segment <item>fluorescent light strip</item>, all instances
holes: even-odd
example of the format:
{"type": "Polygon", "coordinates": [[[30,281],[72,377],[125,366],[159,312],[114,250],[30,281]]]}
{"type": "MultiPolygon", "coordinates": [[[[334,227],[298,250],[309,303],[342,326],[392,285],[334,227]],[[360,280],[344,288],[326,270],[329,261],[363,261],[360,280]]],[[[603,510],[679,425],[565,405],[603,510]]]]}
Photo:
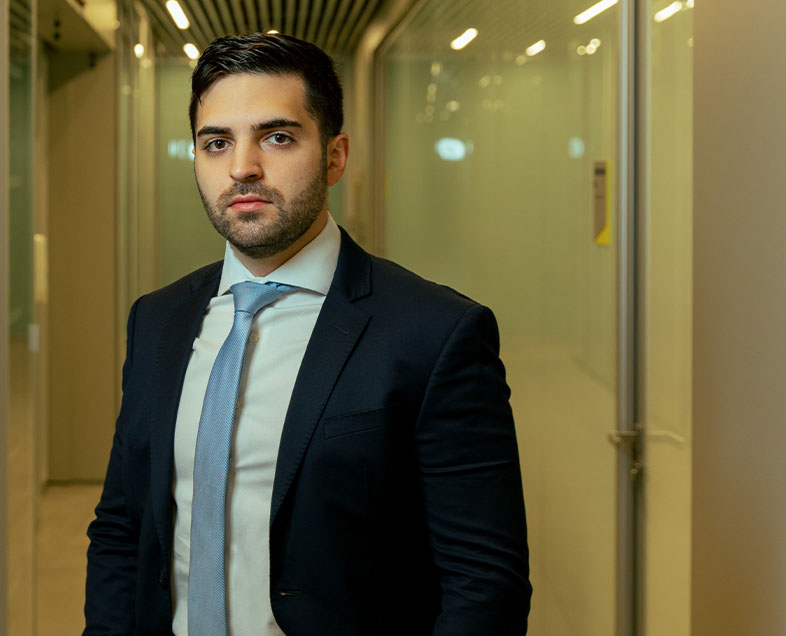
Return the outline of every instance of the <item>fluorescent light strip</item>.
{"type": "Polygon", "coordinates": [[[186,43],[183,47],[184,52],[190,59],[194,60],[199,59],[200,53],[196,46],[192,43],[186,43]]]}
{"type": "Polygon", "coordinates": [[[617,4],[619,0],[602,0],[591,7],[574,17],[574,23],[578,25],[584,24],[606,10],[617,4]]]}
{"type": "Polygon", "coordinates": [[[168,0],[166,3],[166,7],[178,28],[182,30],[188,29],[190,25],[189,21],[177,0],[168,0]]]}
{"type": "Polygon", "coordinates": [[[676,0],[666,7],[662,9],[654,14],[654,21],[660,23],[672,17],[683,9],[682,1],[676,0]]]}
{"type": "Polygon", "coordinates": [[[533,44],[526,49],[526,54],[531,57],[536,55],[543,51],[546,47],[546,43],[545,40],[540,40],[533,44]]]}
{"type": "Polygon", "coordinates": [[[469,28],[461,35],[452,41],[450,45],[453,50],[460,50],[467,46],[478,34],[478,30],[474,28],[469,28]]]}

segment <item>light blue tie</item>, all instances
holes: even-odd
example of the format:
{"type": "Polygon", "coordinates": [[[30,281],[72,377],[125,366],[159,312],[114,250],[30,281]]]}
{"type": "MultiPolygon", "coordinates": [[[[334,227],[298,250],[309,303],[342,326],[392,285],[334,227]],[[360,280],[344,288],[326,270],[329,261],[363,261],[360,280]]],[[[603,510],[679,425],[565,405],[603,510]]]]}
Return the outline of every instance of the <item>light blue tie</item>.
{"type": "Polygon", "coordinates": [[[296,288],[273,283],[240,282],[230,288],[234,297],[235,311],[233,325],[216,358],[206,390],[197,436],[193,482],[188,601],[188,636],[227,636],[225,567],[225,521],[227,478],[230,465],[230,453],[234,423],[247,342],[256,313],[282,295],[296,288]]]}

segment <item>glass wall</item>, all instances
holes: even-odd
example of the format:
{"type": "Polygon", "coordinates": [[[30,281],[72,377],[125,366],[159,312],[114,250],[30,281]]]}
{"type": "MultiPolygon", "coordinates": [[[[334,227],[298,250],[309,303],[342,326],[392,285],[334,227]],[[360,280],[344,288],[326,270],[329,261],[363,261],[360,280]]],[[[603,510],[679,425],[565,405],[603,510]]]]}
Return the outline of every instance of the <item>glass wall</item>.
{"type": "MultiPolygon", "coordinates": [[[[427,0],[387,45],[381,62],[385,90],[383,243],[386,254],[428,277],[448,284],[491,306],[498,317],[519,437],[529,521],[534,596],[532,634],[615,634],[616,500],[613,449],[606,434],[616,428],[616,203],[620,3],[605,3],[606,11],[583,13],[600,5],[582,0],[503,2],[454,2],[427,0]],[[466,32],[464,47],[452,42],[466,32]]],[[[647,24],[649,115],[641,132],[649,148],[642,254],[647,278],[638,292],[645,300],[643,365],[637,371],[645,380],[644,542],[640,547],[642,633],[661,635],[689,634],[691,393],[692,0],[658,0],[641,4],[647,24]]]]}
{"type": "Polygon", "coordinates": [[[9,7],[8,71],[9,107],[9,234],[8,238],[10,274],[9,279],[9,402],[7,436],[8,464],[8,589],[8,629],[10,634],[33,635],[35,627],[35,547],[34,536],[37,496],[35,443],[36,403],[34,391],[39,332],[35,320],[35,291],[42,292],[34,284],[34,233],[35,229],[34,202],[34,101],[36,42],[34,35],[34,5],[27,0],[11,0],[9,7]]]}
{"type": "Polygon", "coordinates": [[[161,60],[157,66],[157,110],[158,132],[156,147],[159,180],[157,192],[159,249],[158,254],[159,265],[158,285],[167,284],[202,266],[223,258],[224,242],[210,223],[205,212],[195,183],[190,126],[188,116],[190,93],[190,80],[193,64],[184,56],[182,60],[173,59],[161,60]]]}
{"type": "Polygon", "coordinates": [[[385,165],[384,240],[385,254],[431,279],[446,283],[490,306],[497,315],[517,426],[529,523],[534,597],[530,632],[541,636],[571,634],[606,636],[615,632],[615,452],[606,435],[616,427],[616,257],[614,185],[616,177],[618,78],[618,6],[580,25],[573,19],[592,3],[517,1],[462,2],[429,0],[396,37],[382,59],[385,82],[385,165]],[[478,35],[460,50],[451,49],[451,42],[472,27],[478,35]]]}
{"type": "Polygon", "coordinates": [[[154,159],[156,85],[155,48],[148,16],[140,4],[129,0],[120,0],[117,6],[120,27],[116,34],[116,51],[118,75],[117,110],[118,122],[117,185],[118,309],[117,314],[118,354],[121,361],[125,354],[125,323],[131,303],[140,295],[156,288],[157,276],[155,212],[156,166],[154,159]]]}
{"type": "Polygon", "coordinates": [[[650,99],[650,192],[646,250],[647,255],[646,374],[646,487],[645,623],[647,636],[686,636],[690,633],[691,435],[692,299],[692,128],[693,106],[692,95],[693,3],[688,1],[676,4],[668,0],[656,0],[650,4],[651,74],[650,99]]]}

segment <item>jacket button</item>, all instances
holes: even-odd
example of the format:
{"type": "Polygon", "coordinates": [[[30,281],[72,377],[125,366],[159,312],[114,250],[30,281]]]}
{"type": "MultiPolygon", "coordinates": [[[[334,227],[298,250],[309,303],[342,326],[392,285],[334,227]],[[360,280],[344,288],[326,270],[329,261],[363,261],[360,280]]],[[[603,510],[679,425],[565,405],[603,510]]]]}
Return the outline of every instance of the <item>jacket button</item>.
{"type": "Polygon", "coordinates": [[[165,589],[168,587],[168,576],[166,571],[162,569],[159,573],[158,581],[160,586],[165,589]]]}

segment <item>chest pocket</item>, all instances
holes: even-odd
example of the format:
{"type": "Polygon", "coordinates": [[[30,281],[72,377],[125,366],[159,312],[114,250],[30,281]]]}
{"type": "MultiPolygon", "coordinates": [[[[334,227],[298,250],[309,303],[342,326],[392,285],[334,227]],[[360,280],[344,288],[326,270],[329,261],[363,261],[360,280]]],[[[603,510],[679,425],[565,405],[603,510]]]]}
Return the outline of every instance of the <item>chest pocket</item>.
{"type": "Polygon", "coordinates": [[[323,419],[323,430],[325,439],[377,430],[393,423],[396,419],[396,415],[399,410],[398,405],[392,405],[378,409],[369,410],[323,419]]]}

